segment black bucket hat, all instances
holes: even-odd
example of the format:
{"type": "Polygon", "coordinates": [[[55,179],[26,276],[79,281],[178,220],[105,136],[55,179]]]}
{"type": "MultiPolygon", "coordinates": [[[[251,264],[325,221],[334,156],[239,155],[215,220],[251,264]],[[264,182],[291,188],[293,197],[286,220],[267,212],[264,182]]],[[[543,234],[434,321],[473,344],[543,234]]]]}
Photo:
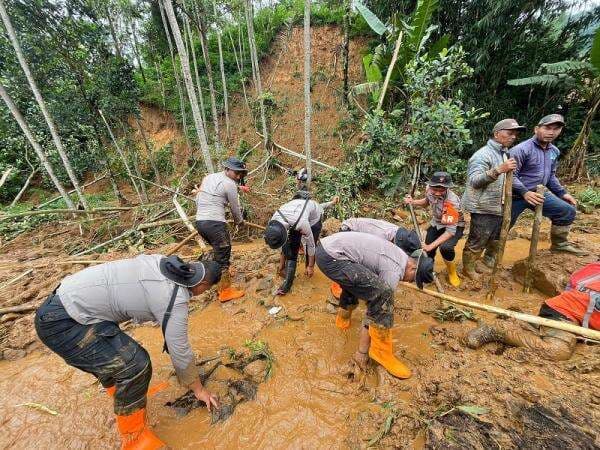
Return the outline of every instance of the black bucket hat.
{"type": "Polygon", "coordinates": [[[439,172],[434,172],[430,180],[427,184],[431,187],[441,187],[450,188],[454,186],[451,176],[448,172],[438,171],[439,172]]]}
{"type": "Polygon", "coordinates": [[[248,172],[248,171],[244,162],[235,157],[230,157],[223,161],[222,164],[223,166],[228,169],[233,170],[237,172],[248,172]]]}
{"type": "Polygon", "coordinates": [[[271,220],[268,224],[265,231],[264,238],[267,245],[272,249],[277,249],[282,247],[286,243],[287,239],[287,232],[283,224],[275,220],[271,220]]]}
{"type": "Polygon", "coordinates": [[[394,243],[408,255],[410,255],[416,250],[420,249],[420,243],[418,235],[415,231],[411,231],[401,227],[399,227],[396,233],[394,243]]]}
{"type": "Polygon", "coordinates": [[[204,279],[206,272],[204,265],[200,262],[191,263],[187,263],[175,255],[161,258],[159,265],[160,272],[167,278],[177,284],[184,287],[193,287],[200,283],[204,279]]]}
{"type": "Polygon", "coordinates": [[[423,289],[423,284],[432,282],[434,277],[433,269],[434,267],[434,261],[432,258],[428,257],[426,252],[420,249],[414,251],[411,255],[411,257],[417,259],[417,268],[415,276],[415,282],[419,289],[423,289]]]}

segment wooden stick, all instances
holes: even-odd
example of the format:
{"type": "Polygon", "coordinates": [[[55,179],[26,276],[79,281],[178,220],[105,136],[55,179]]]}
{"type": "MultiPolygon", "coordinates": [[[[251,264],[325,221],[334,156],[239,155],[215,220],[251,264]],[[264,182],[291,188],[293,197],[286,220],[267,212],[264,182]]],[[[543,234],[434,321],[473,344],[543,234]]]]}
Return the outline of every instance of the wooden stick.
{"type": "MultiPolygon", "coordinates": [[[[20,190],[11,203],[10,206],[11,207],[15,206],[19,201],[28,188],[34,176],[38,173],[38,169],[33,169],[20,190]]],[[[61,196],[58,197],[61,198],[61,196]]]]}
{"type": "MultiPolygon", "coordinates": [[[[526,265],[526,274],[525,272],[523,291],[529,294],[533,280],[533,270],[537,249],[539,239],[539,235],[542,218],[543,202],[536,206],[529,251],[528,259],[526,265]]],[[[536,191],[540,195],[544,196],[545,186],[542,185],[538,185],[536,191]]]]}
{"type": "Polygon", "coordinates": [[[195,201],[195,199],[165,186],[156,183],[137,176],[132,174],[133,178],[134,178],[138,179],[146,183],[148,183],[157,187],[164,190],[183,197],[191,201],[195,201]]]}
{"type": "Polygon", "coordinates": [[[30,269],[28,270],[16,277],[4,283],[0,286],[0,290],[4,289],[6,287],[18,281],[26,276],[32,272],[33,272],[33,269],[30,269]]]}
{"type": "MultiPolygon", "coordinates": [[[[305,155],[298,153],[287,148],[274,142],[273,141],[273,145],[286,153],[290,155],[303,160],[307,160],[306,159],[305,155]]],[[[334,169],[334,167],[327,164],[313,159],[312,162],[315,164],[328,169],[334,169]]],[[[255,133],[261,137],[263,137],[262,133],[257,132],[255,133]]]]}
{"type": "Polygon", "coordinates": [[[2,176],[1,178],[0,176],[0,187],[2,187],[5,182],[10,174],[14,169],[13,167],[9,167],[9,168],[5,170],[2,176]]]}
{"type": "Polygon", "coordinates": [[[395,47],[391,62],[388,68],[384,82],[383,87],[378,100],[377,110],[381,110],[385,96],[391,76],[393,69],[396,63],[402,40],[403,35],[403,31],[400,31],[395,47]]]}
{"type": "Polygon", "coordinates": [[[101,243],[93,247],[81,252],[75,254],[72,256],[82,256],[90,253],[107,245],[114,243],[123,239],[134,233],[137,230],[129,229],[116,237],[109,240],[101,243]]]}
{"type": "MultiPolygon", "coordinates": [[[[177,212],[185,224],[189,231],[193,233],[196,229],[195,228],[189,219],[183,208],[177,199],[177,193],[173,196],[172,200],[177,212]]],[[[206,245],[201,237],[197,234],[194,236],[196,240],[202,251],[206,251],[206,245]]]]}
{"type": "Polygon", "coordinates": [[[189,235],[183,240],[173,249],[167,253],[166,252],[166,256],[168,256],[172,255],[178,251],[198,234],[197,230],[193,230],[195,231],[189,235]]]}
{"type": "Polygon", "coordinates": [[[17,313],[28,312],[37,309],[38,305],[19,305],[17,306],[16,306],[0,308],[0,315],[11,313],[17,313]]]}
{"type": "Polygon", "coordinates": [[[503,315],[533,324],[540,325],[573,333],[591,339],[600,340],[600,331],[593,330],[588,328],[584,328],[569,322],[552,320],[541,317],[510,310],[505,309],[491,305],[483,304],[458,298],[447,294],[438,293],[434,291],[426,289],[419,289],[416,285],[406,282],[400,282],[399,286],[404,287],[442,299],[460,305],[470,307],[476,309],[503,315]]]}
{"type": "MultiPolygon", "coordinates": [[[[33,210],[37,210],[54,202],[62,198],[60,195],[32,208],[33,210]]],[[[103,179],[108,175],[106,174],[103,175],[81,186],[82,190],[83,189],[94,184],[99,181],[103,179]]],[[[74,188],[67,193],[70,194],[77,192],[74,188]]]]}
{"type": "Polygon", "coordinates": [[[510,225],[512,208],[512,186],[514,174],[512,170],[505,174],[504,188],[503,217],[499,241],[499,246],[489,282],[489,288],[486,297],[487,301],[493,301],[497,288],[497,282],[496,277],[503,258],[510,225]]]}
{"type": "Polygon", "coordinates": [[[176,219],[167,219],[160,221],[153,222],[143,223],[137,226],[136,230],[142,230],[167,225],[171,225],[183,222],[183,219],[179,218],[174,218],[176,219]]]}
{"type": "Polygon", "coordinates": [[[119,211],[123,211],[133,209],[133,207],[100,207],[95,209],[83,210],[61,209],[39,210],[31,211],[3,216],[0,217],[0,221],[2,221],[16,218],[25,217],[36,215],[63,214],[65,215],[70,214],[77,214],[81,215],[94,214],[102,214],[106,212],[119,211]]]}

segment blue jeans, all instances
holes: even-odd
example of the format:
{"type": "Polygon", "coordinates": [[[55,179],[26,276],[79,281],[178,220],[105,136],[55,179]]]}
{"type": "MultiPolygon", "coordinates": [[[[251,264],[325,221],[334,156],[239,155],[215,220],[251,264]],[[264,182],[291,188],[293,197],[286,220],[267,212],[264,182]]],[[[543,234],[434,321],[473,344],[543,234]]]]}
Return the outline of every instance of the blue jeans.
{"type": "MultiPolygon", "coordinates": [[[[550,219],[553,225],[560,226],[572,225],[576,215],[576,208],[570,204],[549,192],[545,192],[544,197],[544,201],[542,211],[542,215],[550,219]]],[[[522,197],[513,197],[512,203],[511,220],[511,227],[513,226],[522,212],[526,209],[534,210],[536,208],[525,201],[522,197]]]]}
{"type": "Polygon", "coordinates": [[[119,415],[128,415],[146,406],[146,395],[152,371],[149,355],[134,339],[122,332],[116,323],[107,321],[86,325],[81,324],[72,319],[65,310],[58,295],[52,294],[36,312],[35,327],[40,340],[48,347],[64,359],[67,364],[94,375],[105,388],[115,386],[114,405],[114,412],[119,415]]]}

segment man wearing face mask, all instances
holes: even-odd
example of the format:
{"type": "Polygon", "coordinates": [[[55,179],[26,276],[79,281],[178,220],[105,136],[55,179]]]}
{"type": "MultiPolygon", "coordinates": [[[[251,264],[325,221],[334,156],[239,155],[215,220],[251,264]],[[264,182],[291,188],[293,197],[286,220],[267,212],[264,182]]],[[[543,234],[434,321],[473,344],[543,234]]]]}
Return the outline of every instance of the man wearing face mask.
{"type": "Polygon", "coordinates": [[[517,139],[519,131],[524,131],[525,127],[518,124],[516,120],[511,118],[498,121],[492,131],[492,136],[485,145],[472,155],[468,163],[466,188],[461,201],[461,207],[471,215],[469,235],[463,251],[462,261],[463,265],[462,274],[466,277],[472,279],[480,278],[478,272],[482,272],[486,268],[476,265],[483,252],[483,265],[489,269],[493,268],[498,248],[503,211],[504,185],[506,173],[516,168],[516,161],[508,155],[509,149],[517,139]]]}
{"type": "Polygon", "coordinates": [[[463,215],[460,209],[460,199],[450,188],[454,186],[450,173],[441,171],[434,173],[427,184],[426,197],[422,199],[417,200],[408,195],[404,199],[404,203],[422,207],[430,206],[432,218],[425,239],[423,249],[427,252],[429,257],[434,258],[438,247],[448,271],[448,282],[457,288],[461,283],[456,271],[455,256],[455,246],[463,234],[465,224],[463,215]]]}
{"type": "Polygon", "coordinates": [[[542,118],[534,130],[534,136],[512,148],[510,154],[517,164],[513,183],[513,196],[511,220],[511,227],[515,223],[521,213],[527,208],[533,210],[538,204],[543,204],[542,215],[551,219],[552,223],[550,234],[551,240],[551,251],[558,252],[565,252],[577,255],[583,255],[588,254],[567,241],[571,225],[575,219],[577,202],[561,184],[556,175],[557,163],[560,152],[558,148],[552,144],[560,135],[565,124],[563,116],[559,114],[551,114],[542,118]],[[535,192],[537,185],[542,185],[548,188],[543,196],[535,192]]]}
{"type": "Polygon", "coordinates": [[[195,188],[197,205],[196,222],[196,227],[200,236],[212,246],[214,254],[214,261],[220,264],[222,272],[221,281],[218,287],[218,297],[221,302],[225,302],[244,296],[244,291],[236,289],[231,286],[231,280],[229,270],[231,254],[231,240],[225,216],[225,207],[229,204],[235,224],[239,225],[244,222],[238,196],[238,186],[247,172],[245,164],[235,157],[231,157],[223,162],[224,171],[207,175],[203,180],[201,186],[195,188]]]}

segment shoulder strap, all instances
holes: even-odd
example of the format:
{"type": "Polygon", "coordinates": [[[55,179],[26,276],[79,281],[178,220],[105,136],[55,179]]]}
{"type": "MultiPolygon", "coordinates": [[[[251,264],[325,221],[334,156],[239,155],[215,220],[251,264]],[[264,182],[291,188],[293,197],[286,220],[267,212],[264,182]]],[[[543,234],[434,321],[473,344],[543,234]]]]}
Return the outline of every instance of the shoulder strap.
{"type": "Polygon", "coordinates": [[[580,291],[584,292],[590,289],[586,288],[586,284],[600,280],[600,273],[596,273],[589,276],[578,281],[576,285],[577,290],[580,291]]]}
{"type": "Polygon", "coordinates": [[[279,214],[289,226],[288,234],[294,231],[299,222],[300,221],[310,199],[306,199],[302,209],[298,218],[294,224],[292,225],[287,219],[281,212],[278,208],[277,212],[279,214]]]}
{"type": "Polygon", "coordinates": [[[600,293],[594,291],[589,294],[590,297],[588,305],[582,321],[582,326],[585,328],[589,328],[589,322],[592,315],[594,311],[600,309],[600,293]]]}
{"type": "Polygon", "coordinates": [[[163,317],[162,324],[162,330],[164,341],[163,352],[169,353],[168,347],[166,341],[166,332],[167,326],[174,304],[179,288],[179,284],[175,284],[175,286],[172,292],[169,304],[163,317]]]}

